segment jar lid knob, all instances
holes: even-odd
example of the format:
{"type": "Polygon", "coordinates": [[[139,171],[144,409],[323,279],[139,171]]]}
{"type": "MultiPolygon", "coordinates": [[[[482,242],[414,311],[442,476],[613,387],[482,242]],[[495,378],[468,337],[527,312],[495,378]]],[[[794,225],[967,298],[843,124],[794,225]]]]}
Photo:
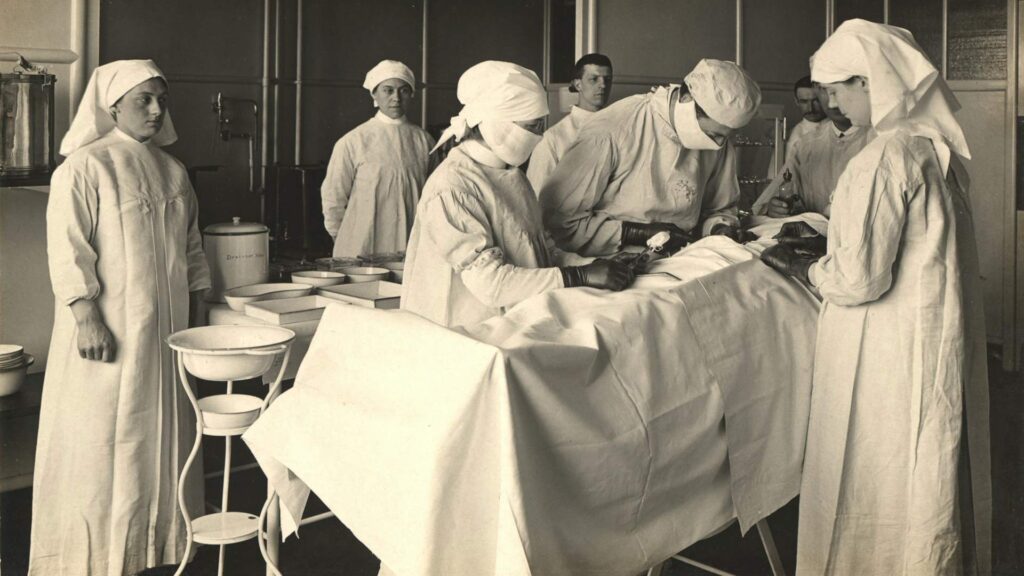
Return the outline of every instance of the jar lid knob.
{"type": "Polygon", "coordinates": [[[235,225],[239,225],[241,221],[241,218],[236,216],[237,217],[232,217],[232,223],[235,225]]]}

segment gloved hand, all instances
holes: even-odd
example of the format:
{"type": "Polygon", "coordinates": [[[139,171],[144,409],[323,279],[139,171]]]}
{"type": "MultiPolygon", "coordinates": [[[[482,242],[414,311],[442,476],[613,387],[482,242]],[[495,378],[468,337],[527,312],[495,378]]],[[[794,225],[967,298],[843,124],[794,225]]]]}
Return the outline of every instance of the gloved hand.
{"type": "Polygon", "coordinates": [[[628,222],[622,222],[621,244],[625,245],[640,246],[646,247],[648,239],[659,232],[666,231],[670,233],[671,239],[665,244],[664,251],[668,253],[674,253],[692,241],[691,235],[674,224],[657,222],[648,223],[628,222]]]}
{"type": "Polygon", "coordinates": [[[823,256],[827,251],[827,238],[805,222],[786,222],[774,237],[780,244],[784,244],[799,252],[805,252],[818,257],[823,256]]]}
{"type": "Polygon", "coordinates": [[[780,272],[796,278],[810,285],[808,273],[810,266],[819,258],[798,254],[796,250],[785,244],[780,243],[765,249],[761,254],[760,258],[767,265],[780,272]]]}
{"type": "Polygon", "coordinates": [[[802,213],[806,210],[803,204],[802,198],[798,195],[794,195],[786,198],[773,197],[769,202],[767,208],[767,216],[774,218],[784,218],[793,215],[802,213]]]}
{"type": "Polygon", "coordinates": [[[562,267],[561,271],[565,287],[591,287],[619,291],[623,290],[631,284],[635,278],[633,270],[624,263],[610,260],[598,259],[586,265],[578,267],[562,267]]]}
{"type": "Polygon", "coordinates": [[[728,237],[738,243],[743,244],[757,239],[758,236],[750,232],[739,227],[726,224],[717,224],[711,228],[710,235],[723,235],[728,237]]]}

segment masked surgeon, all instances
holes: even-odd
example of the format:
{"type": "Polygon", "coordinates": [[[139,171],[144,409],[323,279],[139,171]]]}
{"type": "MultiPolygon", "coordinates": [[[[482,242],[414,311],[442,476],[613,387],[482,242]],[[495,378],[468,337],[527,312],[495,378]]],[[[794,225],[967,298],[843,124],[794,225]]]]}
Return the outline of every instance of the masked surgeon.
{"type": "MultiPolygon", "coordinates": [[[[52,176],[47,213],[49,271],[56,300],[54,325],[43,392],[35,470],[29,573],[33,576],[133,574],[156,565],[179,563],[185,548],[185,530],[177,502],[178,476],[194,441],[195,423],[189,400],[177,381],[165,337],[190,325],[190,312],[211,283],[197,222],[197,201],[183,164],[159,148],[177,140],[167,106],[168,85],[152,60],[133,60],[109,63],[95,69],[60,151],[67,159],[52,176]]],[[[184,495],[193,516],[203,513],[202,473],[192,474],[184,495]]]]}
{"type": "Polygon", "coordinates": [[[967,142],[953,113],[960,107],[940,75],[906,29],[852,19],[838,28],[813,57],[812,77],[829,91],[830,102],[862,130],[873,126],[878,136],[848,163],[833,197],[826,254],[815,262],[794,250],[799,238],[766,249],[761,258],[770,265],[817,287],[823,299],[817,335],[812,395],[800,500],[797,573],[803,575],[886,575],[990,574],[991,502],[986,345],[978,260],[963,158],[969,158],[967,142]]]}
{"type": "Polygon", "coordinates": [[[757,84],[735,63],[704,59],[685,77],[683,85],[664,86],[649,94],[632,96],[617,102],[588,121],[544,185],[539,196],[547,228],[561,249],[594,256],[613,254],[627,247],[643,247],[650,236],[662,231],[670,231],[677,246],[687,238],[719,234],[740,238],[737,205],[740,195],[736,172],[736,154],[727,137],[735,130],[746,125],[756,113],[762,96],[757,84]]]}
{"type": "Polygon", "coordinates": [[[531,296],[562,287],[586,286],[615,290],[624,289],[633,279],[631,270],[617,262],[584,259],[555,249],[547,243],[535,194],[519,166],[525,162],[541,138],[542,123],[548,112],[546,93],[534,72],[508,62],[486,61],[467,69],[458,82],[457,96],[463,107],[441,139],[440,146],[453,137],[459,142],[428,180],[419,204],[407,254],[401,306],[446,327],[480,322],[531,296]]]}
{"type": "Polygon", "coordinates": [[[334,240],[333,257],[354,257],[366,254],[404,251],[413,222],[417,202],[428,173],[430,151],[434,141],[427,132],[407,120],[406,111],[414,95],[415,79],[411,70],[401,62],[385,59],[367,73],[363,87],[369,91],[378,110],[374,116],[345,135],[335,144],[321,190],[325,228],[334,240]]]}

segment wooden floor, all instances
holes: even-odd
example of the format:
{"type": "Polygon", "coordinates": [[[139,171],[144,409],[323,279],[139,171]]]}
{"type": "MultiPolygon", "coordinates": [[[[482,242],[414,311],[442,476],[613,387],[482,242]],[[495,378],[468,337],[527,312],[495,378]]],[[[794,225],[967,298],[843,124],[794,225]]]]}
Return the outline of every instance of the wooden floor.
{"type": "MultiPolygon", "coordinates": [[[[991,363],[991,404],[994,500],[994,574],[1009,576],[1024,574],[1024,377],[1019,373],[1005,373],[991,363]]],[[[379,562],[340,522],[331,519],[301,528],[299,539],[291,538],[282,547],[281,568],[286,576],[375,576],[379,562]]],[[[734,524],[730,529],[690,548],[686,555],[724,570],[745,575],[770,574],[768,565],[755,529],[742,538],[734,524]]],[[[0,566],[3,576],[20,576],[26,572],[29,533],[31,490],[25,489],[3,494],[0,498],[0,566]]],[[[798,501],[794,501],[775,513],[769,520],[787,572],[792,575],[795,562],[798,501]]],[[[265,495],[265,481],[257,469],[236,474],[232,481],[232,508],[258,512],[265,495]]],[[[262,559],[255,541],[228,546],[226,574],[251,576],[263,573],[262,559]]],[[[216,575],[217,548],[201,547],[195,560],[186,573],[192,576],[216,575]]],[[[211,442],[203,449],[210,469],[221,461],[220,442],[211,442]]],[[[673,563],[665,573],[672,576],[706,574],[684,564],[673,563]]],[[[215,478],[207,482],[207,494],[216,499],[220,493],[220,480],[215,478]]],[[[307,516],[325,510],[318,501],[312,501],[307,516]]],[[[252,459],[239,441],[235,446],[235,454],[252,459]]],[[[152,572],[171,574],[171,570],[152,572]]]]}

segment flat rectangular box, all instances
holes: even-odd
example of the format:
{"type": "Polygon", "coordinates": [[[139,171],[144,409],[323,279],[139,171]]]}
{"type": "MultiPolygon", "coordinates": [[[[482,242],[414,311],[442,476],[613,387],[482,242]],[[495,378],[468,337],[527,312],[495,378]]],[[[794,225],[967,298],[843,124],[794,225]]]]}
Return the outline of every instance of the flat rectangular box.
{"type": "Polygon", "coordinates": [[[273,324],[279,325],[318,320],[322,315],[326,306],[330,304],[347,304],[340,301],[315,295],[292,298],[252,302],[245,305],[245,315],[273,324]]]}
{"type": "Polygon", "coordinates": [[[386,309],[399,309],[402,285],[386,281],[372,281],[368,282],[323,287],[318,289],[318,293],[322,296],[369,308],[386,309]]]}

